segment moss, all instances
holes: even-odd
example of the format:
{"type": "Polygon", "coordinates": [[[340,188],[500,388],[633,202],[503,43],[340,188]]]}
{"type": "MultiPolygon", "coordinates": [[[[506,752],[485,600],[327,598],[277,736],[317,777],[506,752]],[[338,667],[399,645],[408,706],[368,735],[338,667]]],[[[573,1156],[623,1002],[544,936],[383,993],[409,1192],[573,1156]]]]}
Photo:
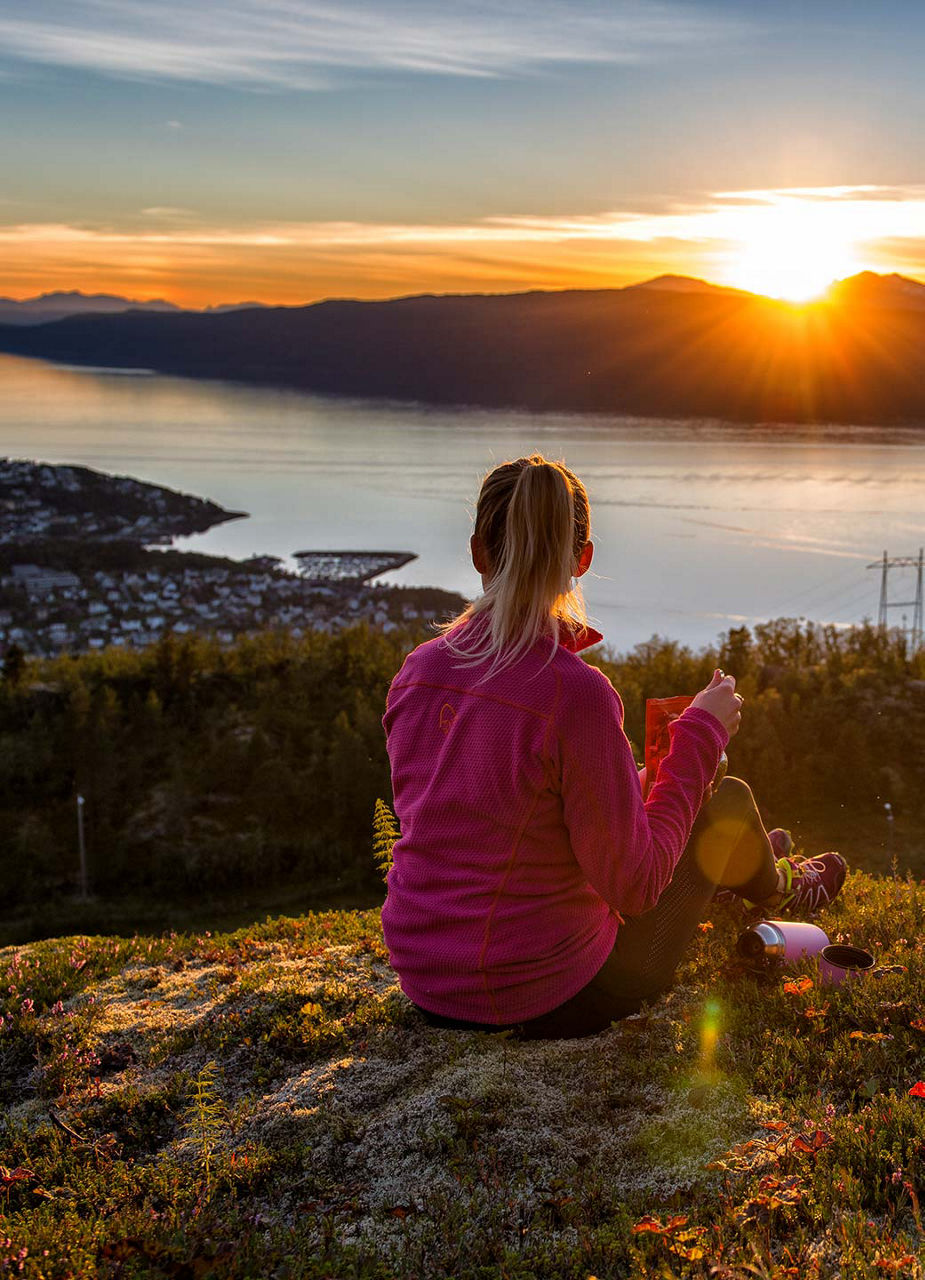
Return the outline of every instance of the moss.
{"type": "Polygon", "coordinates": [[[892,974],[825,989],[810,962],[758,982],[731,961],[740,920],[723,908],[697,938],[674,991],[642,1014],[586,1041],[524,1044],[502,1036],[431,1030],[402,996],[386,966],[376,912],[331,912],[273,920],[227,934],[50,940],[0,954],[5,983],[0,1065],[9,1103],[0,1127],[0,1267],[36,1280],[93,1275],[228,1277],[475,1277],[676,1276],[854,1277],[919,1274],[922,1248],[921,1195],[925,1180],[925,1101],[909,1094],[925,1061],[925,892],[920,884],[857,874],[821,924],[873,949],[892,974]],[[208,1162],[189,1107],[210,1058],[208,1162]]]}

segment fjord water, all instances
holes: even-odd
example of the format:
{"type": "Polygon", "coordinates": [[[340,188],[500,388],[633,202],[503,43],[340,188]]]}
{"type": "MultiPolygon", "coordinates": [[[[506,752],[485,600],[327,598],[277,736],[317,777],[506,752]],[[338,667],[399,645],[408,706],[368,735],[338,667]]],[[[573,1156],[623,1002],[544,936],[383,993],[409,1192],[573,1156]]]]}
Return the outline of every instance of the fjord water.
{"type": "MultiPolygon", "coordinates": [[[[251,515],[176,545],[241,558],[257,552],[287,556],[302,548],[414,550],[419,558],[384,581],[441,586],[471,595],[479,586],[466,552],[480,476],[496,462],[534,450],[564,459],[587,483],[592,503],[596,555],[584,588],[590,612],[609,642],[623,651],[657,633],[698,647],[732,627],[783,615],[844,624],[876,616],[880,575],[864,567],[883,553],[912,554],[925,540],[925,429],[759,426],[440,408],[343,400],[300,393],[124,372],[62,368],[42,362],[0,357],[0,455],[82,464],[198,494],[251,515]]],[[[911,599],[912,584],[896,577],[890,589],[895,598],[911,599]]]]}

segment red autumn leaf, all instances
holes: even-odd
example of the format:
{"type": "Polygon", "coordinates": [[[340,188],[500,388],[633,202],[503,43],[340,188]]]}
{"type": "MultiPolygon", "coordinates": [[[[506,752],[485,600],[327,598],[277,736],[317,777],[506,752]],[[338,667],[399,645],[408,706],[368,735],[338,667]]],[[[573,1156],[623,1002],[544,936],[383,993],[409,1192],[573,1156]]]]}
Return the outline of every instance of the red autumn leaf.
{"type": "Polygon", "coordinates": [[[660,1219],[655,1218],[650,1215],[646,1215],[633,1225],[632,1230],[633,1234],[638,1234],[647,1232],[662,1233],[665,1229],[660,1219]]]}
{"type": "Polygon", "coordinates": [[[920,1031],[925,1031],[925,1019],[912,1019],[910,1025],[911,1027],[920,1031]]]}
{"type": "Polygon", "coordinates": [[[813,1154],[834,1141],[831,1135],[822,1130],[818,1129],[811,1135],[801,1135],[794,1139],[792,1145],[792,1150],[813,1154]]]}
{"type": "Polygon", "coordinates": [[[688,1220],[686,1215],[677,1215],[670,1218],[668,1222],[663,1224],[660,1219],[647,1214],[632,1227],[633,1234],[648,1232],[665,1235],[684,1227],[688,1220]]]}
{"type": "Polygon", "coordinates": [[[34,1178],[35,1174],[31,1171],[23,1167],[19,1166],[11,1170],[4,1166],[0,1166],[0,1184],[6,1187],[14,1184],[17,1182],[29,1180],[34,1178]]]}
{"type": "Polygon", "coordinates": [[[918,1081],[908,1090],[909,1096],[916,1097],[925,1097],[925,1081],[918,1081]]]}

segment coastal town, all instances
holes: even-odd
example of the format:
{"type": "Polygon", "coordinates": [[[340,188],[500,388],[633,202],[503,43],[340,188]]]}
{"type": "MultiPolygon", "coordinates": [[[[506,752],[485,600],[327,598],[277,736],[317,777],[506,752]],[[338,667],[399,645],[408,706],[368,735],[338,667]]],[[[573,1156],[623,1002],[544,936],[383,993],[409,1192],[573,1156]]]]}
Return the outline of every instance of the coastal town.
{"type": "Polygon", "coordinates": [[[243,562],[162,548],[174,537],[202,530],[224,520],[243,517],[204,500],[124,477],[115,477],[83,468],[0,460],[0,652],[14,645],[28,655],[42,657],[115,647],[143,647],[169,634],[203,633],[229,644],[244,633],[284,627],[297,637],[307,630],[333,632],[363,622],[387,632],[456,610],[462,601],[440,590],[375,585],[370,579],[415,557],[407,552],[325,551],[298,553],[299,572],[289,571],[277,557],[259,555],[243,562]]]}

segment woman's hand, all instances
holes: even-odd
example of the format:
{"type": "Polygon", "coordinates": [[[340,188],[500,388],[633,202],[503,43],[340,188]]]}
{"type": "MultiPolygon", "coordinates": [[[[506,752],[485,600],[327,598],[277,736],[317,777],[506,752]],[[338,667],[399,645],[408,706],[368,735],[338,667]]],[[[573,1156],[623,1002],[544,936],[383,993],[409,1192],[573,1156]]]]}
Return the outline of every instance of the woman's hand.
{"type": "Polygon", "coordinates": [[[695,696],[691,705],[707,711],[719,719],[731,738],[738,730],[741,722],[741,706],[744,699],[735,692],[735,676],[725,674],[717,668],[709,685],[695,696]]]}

